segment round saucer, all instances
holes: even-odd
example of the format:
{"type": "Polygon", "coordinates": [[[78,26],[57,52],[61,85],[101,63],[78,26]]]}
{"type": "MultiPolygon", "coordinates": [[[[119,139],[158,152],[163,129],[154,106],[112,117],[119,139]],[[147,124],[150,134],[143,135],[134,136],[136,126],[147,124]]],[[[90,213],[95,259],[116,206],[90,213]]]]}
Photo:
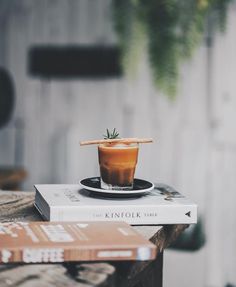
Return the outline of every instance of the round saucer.
{"type": "Polygon", "coordinates": [[[133,189],[129,190],[106,190],[101,188],[100,181],[100,177],[90,177],[92,178],[87,178],[80,181],[80,185],[85,189],[91,191],[99,193],[104,196],[106,195],[110,197],[116,197],[139,196],[144,194],[154,189],[154,184],[148,181],[141,179],[139,179],[135,178],[134,180],[133,189]]]}

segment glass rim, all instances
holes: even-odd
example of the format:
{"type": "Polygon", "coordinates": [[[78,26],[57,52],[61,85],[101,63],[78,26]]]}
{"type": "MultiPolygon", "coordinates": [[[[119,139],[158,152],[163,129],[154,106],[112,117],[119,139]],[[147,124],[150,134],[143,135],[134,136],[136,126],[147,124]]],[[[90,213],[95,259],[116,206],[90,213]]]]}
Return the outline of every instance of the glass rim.
{"type": "Polygon", "coordinates": [[[124,148],[139,147],[139,143],[127,143],[129,144],[125,143],[101,143],[103,144],[99,144],[98,147],[99,149],[99,147],[112,148],[124,148]]]}

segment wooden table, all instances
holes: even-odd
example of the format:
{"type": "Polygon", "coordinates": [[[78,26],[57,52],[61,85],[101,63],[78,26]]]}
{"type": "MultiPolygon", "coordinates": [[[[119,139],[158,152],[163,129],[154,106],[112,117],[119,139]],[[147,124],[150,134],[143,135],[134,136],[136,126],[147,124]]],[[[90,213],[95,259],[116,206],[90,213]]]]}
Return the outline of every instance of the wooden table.
{"type": "MultiPolygon", "coordinates": [[[[134,228],[156,245],[158,250],[157,258],[153,261],[137,262],[139,261],[127,262],[105,262],[93,263],[89,262],[77,263],[53,264],[5,264],[0,265],[0,287],[14,286],[29,287],[27,286],[42,287],[64,287],[68,286],[87,287],[113,287],[117,286],[122,287],[145,287],[157,287],[162,286],[163,251],[166,247],[177,238],[180,233],[188,226],[186,225],[168,225],[164,226],[135,226],[134,228]]],[[[35,192],[20,192],[0,191],[0,222],[15,221],[41,221],[42,219],[39,214],[33,206],[35,192]]]]}

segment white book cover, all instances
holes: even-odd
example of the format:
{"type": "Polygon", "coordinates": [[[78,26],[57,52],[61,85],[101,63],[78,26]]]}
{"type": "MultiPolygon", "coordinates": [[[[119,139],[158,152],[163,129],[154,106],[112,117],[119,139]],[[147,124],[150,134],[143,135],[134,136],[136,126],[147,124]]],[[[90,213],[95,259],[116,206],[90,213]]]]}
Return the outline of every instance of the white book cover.
{"type": "Polygon", "coordinates": [[[35,202],[35,206],[44,218],[49,221],[124,221],[132,225],[147,225],[170,224],[191,224],[197,222],[197,205],[187,198],[165,185],[156,185],[154,190],[142,196],[133,198],[112,198],[98,197],[91,191],[81,189],[81,185],[61,184],[39,184],[35,186],[36,191],[35,202]]]}

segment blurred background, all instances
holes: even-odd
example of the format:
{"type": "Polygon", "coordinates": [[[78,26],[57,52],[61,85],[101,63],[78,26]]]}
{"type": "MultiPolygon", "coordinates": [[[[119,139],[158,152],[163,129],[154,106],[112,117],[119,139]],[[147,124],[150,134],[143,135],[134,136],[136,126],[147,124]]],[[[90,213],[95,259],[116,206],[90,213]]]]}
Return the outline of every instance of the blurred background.
{"type": "Polygon", "coordinates": [[[165,0],[132,1],[92,0],[0,0],[0,189],[33,190],[34,183],[78,183],[81,178],[99,175],[97,153],[95,146],[79,147],[79,141],[101,138],[107,128],[116,128],[122,137],[152,137],[155,143],[141,146],[136,176],[155,182],[167,183],[199,204],[199,224],[191,229],[183,240],[165,252],[164,286],[221,287],[236,287],[236,219],[235,215],[236,161],[236,133],[235,129],[236,115],[236,2],[223,0],[185,0],[181,1],[165,0]]]}

